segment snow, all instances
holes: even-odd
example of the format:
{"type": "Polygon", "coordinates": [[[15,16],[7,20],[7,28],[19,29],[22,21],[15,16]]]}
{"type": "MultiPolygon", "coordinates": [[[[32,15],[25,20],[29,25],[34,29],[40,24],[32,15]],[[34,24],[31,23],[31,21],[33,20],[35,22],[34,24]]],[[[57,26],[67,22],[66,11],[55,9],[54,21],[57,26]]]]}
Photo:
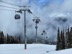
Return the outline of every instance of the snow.
{"type": "Polygon", "coordinates": [[[72,54],[72,49],[66,49],[66,50],[54,51],[47,53],[48,54],[72,54]]]}
{"type": "Polygon", "coordinates": [[[61,50],[59,51],[55,51],[56,47],[55,45],[51,45],[43,44],[27,44],[27,49],[25,51],[24,46],[24,44],[0,44],[0,54],[72,54],[72,49],[61,50]]]}
{"type": "Polygon", "coordinates": [[[27,49],[25,51],[24,46],[24,44],[1,44],[0,47],[0,54],[43,54],[47,52],[45,51],[51,51],[55,50],[55,46],[51,45],[38,44],[29,44],[27,45],[27,49]]]}

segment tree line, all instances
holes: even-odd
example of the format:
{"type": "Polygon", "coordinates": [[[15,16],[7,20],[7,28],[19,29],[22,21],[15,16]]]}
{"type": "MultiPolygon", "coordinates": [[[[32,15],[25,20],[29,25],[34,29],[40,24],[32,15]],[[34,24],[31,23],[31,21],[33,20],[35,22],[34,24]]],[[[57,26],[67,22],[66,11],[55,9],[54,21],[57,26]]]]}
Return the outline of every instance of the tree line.
{"type": "MultiPolygon", "coordinates": [[[[25,41],[24,41],[23,37],[18,35],[19,36],[12,36],[8,34],[7,33],[7,37],[6,35],[5,37],[3,32],[0,32],[0,44],[24,44],[25,41]]],[[[27,42],[29,44],[35,42],[34,39],[30,39],[26,38],[28,39],[27,42]]]]}
{"type": "Polygon", "coordinates": [[[21,37],[19,36],[12,36],[7,34],[7,37],[6,35],[5,37],[3,32],[0,32],[0,44],[8,44],[17,43],[21,43],[21,37]]]}
{"type": "MultiPolygon", "coordinates": [[[[25,41],[24,40],[23,36],[20,35],[14,36],[7,34],[5,37],[4,34],[1,30],[0,35],[0,44],[24,44],[25,41]]],[[[35,38],[31,38],[31,39],[27,37],[27,42],[28,44],[35,43],[35,38]]],[[[41,38],[39,37],[38,36],[38,41],[39,43],[43,43],[41,38]]],[[[45,44],[48,44],[50,42],[46,41],[45,40],[45,44]]]]}
{"type": "Polygon", "coordinates": [[[57,41],[56,50],[60,50],[70,48],[72,48],[72,27],[70,28],[68,28],[67,31],[62,30],[64,31],[61,30],[61,32],[59,28],[58,27],[57,36],[57,41]]]}

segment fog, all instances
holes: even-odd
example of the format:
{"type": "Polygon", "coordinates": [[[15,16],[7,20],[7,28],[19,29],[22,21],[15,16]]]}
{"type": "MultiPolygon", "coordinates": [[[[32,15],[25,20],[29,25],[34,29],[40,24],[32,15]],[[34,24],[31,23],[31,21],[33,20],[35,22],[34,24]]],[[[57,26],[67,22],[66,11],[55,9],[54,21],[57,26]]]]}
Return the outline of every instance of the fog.
{"type": "MultiPolygon", "coordinates": [[[[65,29],[66,31],[67,28],[72,26],[72,18],[71,13],[72,15],[71,11],[72,13],[72,5],[71,7],[72,3],[72,0],[2,0],[8,2],[14,4],[23,6],[22,5],[32,6],[30,8],[30,9],[33,13],[35,15],[38,17],[40,17],[40,21],[41,20],[39,24],[38,25],[38,36],[42,37],[41,34],[43,30],[46,30],[48,39],[56,41],[56,36],[58,27],[61,29],[65,29]],[[65,22],[61,20],[66,19],[66,21],[65,22]],[[59,18],[63,18],[61,19],[59,21],[59,18]]],[[[4,32],[5,36],[8,32],[8,34],[13,35],[18,35],[16,34],[20,35],[20,33],[23,37],[24,23],[23,24],[24,20],[23,21],[24,17],[23,14],[20,14],[21,18],[19,20],[15,20],[14,17],[16,13],[17,12],[13,11],[0,10],[0,30],[4,32]]],[[[29,14],[28,11],[26,16],[27,18],[27,36],[30,37],[35,37],[35,24],[32,20],[34,16],[31,14],[29,14]]],[[[0,2],[0,5],[4,5],[7,6],[17,8],[16,10],[17,10],[20,8],[16,6],[14,6],[0,2]]],[[[14,9],[3,7],[0,6],[0,9],[5,9],[14,10],[16,9],[14,9]]]]}

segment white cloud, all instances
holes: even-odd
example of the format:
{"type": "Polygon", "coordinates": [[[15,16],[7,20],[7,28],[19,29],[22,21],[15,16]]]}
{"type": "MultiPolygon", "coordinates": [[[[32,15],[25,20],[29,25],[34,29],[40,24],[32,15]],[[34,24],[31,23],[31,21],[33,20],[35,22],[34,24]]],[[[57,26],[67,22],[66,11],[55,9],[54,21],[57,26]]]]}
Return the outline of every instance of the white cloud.
{"type": "MultiPolygon", "coordinates": [[[[57,30],[53,30],[53,27],[50,26],[57,26],[56,29],[59,25],[61,28],[62,25],[57,24],[59,23],[55,24],[57,23],[53,20],[56,19],[54,17],[62,16],[65,17],[63,16],[68,17],[70,18],[68,20],[71,22],[67,22],[69,25],[70,26],[72,22],[70,21],[72,21],[71,16],[71,12],[69,11],[72,11],[71,9],[72,9],[71,3],[72,5],[72,0],[64,0],[64,2],[60,4],[57,3],[59,2],[54,2],[53,4],[53,2],[44,6],[39,7],[41,6],[35,4],[36,1],[34,0],[32,0],[32,3],[30,4],[28,4],[29,0],[10,0],[6,2],[9,2],[20,5],[31,5],[30,9],[31,9],[34,14],[39,17],[40,17],[41,21],[39,24],[38,32],[39,34],[39,36],[43,29],[44,30],[45,29],[48,33],[49,35],[47,36],[52,37],[51,32],[53,32],[57,30]],[[52,25],[46,25],[50,23],[52,25]],[[49,28],[49,30],[46,29],[49,28]]],[[[1,20],[0,23],[1,24],[3,25],[0,25],[1,26],[1,30],[2,30],[7,33],[8,32],[12,32],[10,33],[11,35],[13,31],[13,33],[16,32],[16,34],[19,30],[21,33],[23,26],[23,15],[21,18],[19,22],[20,22],[20,24],[14,20],[14,14],[16,13],[12,12],[2,11],[0,10],[1,15],[0,16],[1,17],[0,20],[1,20]],[[21,27],[16,26],[18,25],[21,27]]],[[[29,34],[33,32],[35,32],[34,26],[35,26],[34,22],[32,22],[33,16],[28,14],[27,12],[27,19],[30,25],[32,25],[32,29],[31,27],[28,28],[27,33],[29,33],[29,34]]],[[[53,34],[55,35],[56,33],[56,32],[53,34]]],[[[52,36],[54,37],[56,36],[52,36]]]]}

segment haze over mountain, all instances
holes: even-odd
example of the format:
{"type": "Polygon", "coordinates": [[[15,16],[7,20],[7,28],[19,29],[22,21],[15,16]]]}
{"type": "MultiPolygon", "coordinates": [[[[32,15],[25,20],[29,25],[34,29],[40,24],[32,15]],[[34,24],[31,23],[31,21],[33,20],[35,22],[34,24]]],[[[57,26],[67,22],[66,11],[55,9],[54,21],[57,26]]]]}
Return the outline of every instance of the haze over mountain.
{"type": "MultiPolygon", "coordinates": [[[[42,37],[41,34],[43,30],[46,30],[48,38],[51,40],[57,41],[56,40],[56,36],[58,27],[61,29],[65,29],[66,31],[67,28],[72,26],[72,12],[71,14],[72,10],[72,5],[71,7],[72,3],[72,0],[6,0],[8,1],[4,0],[2,1],[4,1],[15,4],[20,5],[25,5],[32,6],[30,8],[31,10],[34,14],[35,15],[39,17],[40,17],[41,21],[38,25],[39,29],[38,27],[38,36],[42,37]]],[[[23,14],[19,14],[21,15],[21,19],[19,20],[15,20],[14,17],[16,13],[15,11],[11,11],[0,10],[0,30],[5,32],[4,33],[6,36],[7,33],[11,35],[23,34],[23,24],[24,26],[23,19],[23,14]]],[[[34,16],[28,13],[27,14],[27,36],[30,37],[35,37],[35,24],[32,20],[34,16]]],[[[6,4],[0,2],[0,5],[4,5],[12,7],[18,8],[18,7],[6,4]]],[[[9,9],[10,10],[10,8],[0,7],[0,9],[9,9]]],[[[13,10],[12,8],[11,10],[13,10]]]]}

